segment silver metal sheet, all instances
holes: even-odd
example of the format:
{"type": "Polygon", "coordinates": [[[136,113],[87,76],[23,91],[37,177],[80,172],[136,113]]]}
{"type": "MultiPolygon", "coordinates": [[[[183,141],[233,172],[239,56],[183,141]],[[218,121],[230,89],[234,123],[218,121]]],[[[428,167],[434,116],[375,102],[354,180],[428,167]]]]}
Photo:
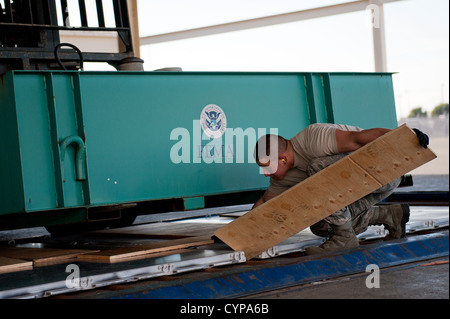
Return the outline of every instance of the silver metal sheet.
{"type": "MultiPolygon", "coordinates": [[[[410,206],[410,220],[406,226],[406,233],[409,234],[420,231],[431,230],[450,226],[449,225],[449,206],[410,206]]],[[[304,247],[320,245],[324,240],[324,238],[314,235],[308,228],[285,241],[273,247],[254,258],[261,259],[271,258],[286,254],[304,251],[304,247]]],[[[389,232],[382,226],[371,226],[364,232],[358,235],[359,241],[364,241],[384,238],[389,232]]]]}
{"type": "Polygon", "coordinates": [[[218,250],[198,250],[190,252],[175,254],[167,256],[114,264],[99,264],[76,262],[69,264],[63,264],[39,268],[20,273],[20,283],[17,279],[17,273],[4,274],[0,275],[1,286],[0,299],[10,298],[23,299],[40,298],[65,293],[97,288],[115,284],[119,284],[202,269],[245,262],[245,256],[243,252],[236,252],[229,250],[222,251],[218,250]],[[78,266],[80,278],[69,277],[73,272],[67,270],[69,265],[72,269],[78,266]]]}

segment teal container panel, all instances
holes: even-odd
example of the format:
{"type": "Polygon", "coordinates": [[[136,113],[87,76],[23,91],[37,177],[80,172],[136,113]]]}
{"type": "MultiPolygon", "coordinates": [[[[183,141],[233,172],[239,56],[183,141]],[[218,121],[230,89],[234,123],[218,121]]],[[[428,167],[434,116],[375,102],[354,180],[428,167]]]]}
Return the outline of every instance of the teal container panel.
{"type": "Polygon", "coordinates": [[[16,111],[15,106],[15,96],[12,73],[0,76],[0,137],[2,141],[2,147],[0,147],[0,216],[17,212],[21,212],[25,211],[24,202],[23,183],[21,166],[20,161],[20,153],[19,140],[16,111]]]}
{"type": "Polygon", "coordinates": [[[381,74],[358,74],[356,78],[353,74],[330,74],[330,94],[333,112],[333,121],[336,123],[345,123],[351,125],[357,125],[365,129],[377,127],[385,127],[393,129],[397,126],[397,122],[392,80],[392,77],[381,74]]]}
{"type": "MultiPolygon", "coordinates": [[[[156,74],[122,73],[113,77],[109,74],[82,75],[83,111],[89,172],[89,180],[92,204],[101,204],[117,200],[123,201],[178,197],[187,197],[237,191],[260,189],[267,186],[267,179],[258,173],[259,169],[254,163],[249,163],[248,148],[253,155],[253,149],[257,136],[245,145],[245,163],[237,163],[235,145],[223,145],[222,163],[206,163],[201,157],[201,150],[213,140],[200,140],[198,121],[202,110],[207,104],[215,104],[221,107],[226,115],[228,128],[247,130],[258,135],[258,129],[265,129],[268,134],[271,128],[277,128],[280,134],[290,137],[309,124],[309,119],[303,77],[298,75],[234,74],[156,74]],[[171,149],[182,138],[170,139],[171,133],[178,128],[185,129],[188,133],[189,163],[173,163],[170,157],[171,149]],[[233,163],[224,163],[226,158],[233,163]]],[[[221,140],[225,143],[225,135],[221,140]]]]}
{"type": "Polygon", "coordinates": [[[324,84],[323,75],[319,74],[311,74],[311,86],[309,90],[313,100],[310,102],[310,106],[314,111],[311,110],[311,113],[314,112],[315,118],[310,122],[323,123],[333,122],[332,119],[327,117],[331,116],[327,113],[331,111],[327,109],[324,84]]]}
{"type": "Polygon", "coordinates": [[[55,171],[53,163],[52,145],[51,133],[50,129],[46,85],[44,76],[40,74],[30,73],[25,73],[16,78],[14,82],[18,132],[20,149],[24,195],[25,211],[33,211],[53,209],[57,207],[57,200],[55,180],[55,171]]]}

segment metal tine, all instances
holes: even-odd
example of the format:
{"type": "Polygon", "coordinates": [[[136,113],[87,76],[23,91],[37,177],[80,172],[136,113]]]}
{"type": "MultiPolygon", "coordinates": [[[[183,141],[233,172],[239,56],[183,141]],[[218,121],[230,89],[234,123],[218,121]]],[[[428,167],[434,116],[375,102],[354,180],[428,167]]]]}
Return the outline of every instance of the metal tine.
{"type": "Polygon", "coordinates": [[[6,15],[8,19],[9,17],[9,21],[5,21],[8,22],[14,23],[14,19],[12,11],[11,2],[10,0],[5,0],[5,5],[6,15]]]}
{"type": "Polygon", "coordinates": [[[102,0],[96,0],[97,14],[99,27],[105,27],[105,22],[104,18],[103,5],[102,0]]]}
{"type": "Polygon", "coordinates": [[[118,0],[120,1],[122,10],[121,9],[122,14],[121,19],[121,27],[129,28],[130,27],[130,23],[128,13],[127,0],[118,0]]]}
{"type": "Polygon", "coordinates": [[[48,13],[50,25],[58,25],[56,9],[56,5],[54,1],[51,4],[50,0],[46,0],[47,2],[48,13]]]}
{"type": "Polygon", "coordinates": [[[129,28],[128,13],[126,4],[126,0],[113,0],[114,14],[116,26],[118,28],[129,28]]]}
{"type": "Polygon", "coordinates": [[[79,9],[80,13],[81,24],[83,27],[87,27],[88,25],[87,17],[86,8],[85,0],[80,0],[78,1],[79,5],[79,9]]]}
{"type": "Polygon", "coordinates": [[[30,24],[34,24],[33,19],[33,13],[32,9],[31,0],[28,0],[28,4],[29,14],[30,21],[29,19],[30,24]]]}
{"type": "Polygon", "coordinates": [[[113,4],[115,20],[116,27],[121,27],[123,26],[122,19],[122,13],[121,4],[119,0],[113,0],[113,4]]]}
{"type": "Polygon", "coordinates": [[[69,26],[67,22],[68,22],[69,13],[68,10],[67,0],[61,0],[61,8],[62,12],[63,24],[65,26],[69,26]]]}

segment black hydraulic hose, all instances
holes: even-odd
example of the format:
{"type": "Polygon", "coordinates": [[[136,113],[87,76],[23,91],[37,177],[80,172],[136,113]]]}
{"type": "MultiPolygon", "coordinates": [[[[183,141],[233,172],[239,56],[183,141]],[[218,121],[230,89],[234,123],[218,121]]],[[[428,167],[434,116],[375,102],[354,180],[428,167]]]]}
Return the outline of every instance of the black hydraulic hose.
{"type": "Polygon", "coordinates": [[[78,54],[80,58],[80,68],[83,69],[83,65],[84,61],[83,56],[81,50],[74,45],[69,43],[59,43],[59,44],[55,46],[54,52],[55,58],[60,66],[61,66],[63,70],[67,70],[67,69],[61,61],[58,51],[62,46],[66,46],[70,47],[75,50],[78,54]]]}

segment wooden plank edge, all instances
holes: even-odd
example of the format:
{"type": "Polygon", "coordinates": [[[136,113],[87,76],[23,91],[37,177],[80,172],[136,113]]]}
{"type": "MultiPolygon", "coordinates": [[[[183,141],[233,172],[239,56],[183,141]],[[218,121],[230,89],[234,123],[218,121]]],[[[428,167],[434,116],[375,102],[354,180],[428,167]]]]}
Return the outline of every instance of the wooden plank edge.
{"type": "Polygon", "coordinates": [[[147,245],[124,247],[119,249],[115,249],[102,251],[96,253],[79,255],[77,259],[81,261],[96,262],[108,262],[112,263],[114,262],[125,261],[131,258],[144,255],[148,255],[148,257],[152,257],[153,254],[170,251],[211,244],[215,241],[209,236],[201,236],[199,237],[193,237],[167,241],[159,243],[159,245],[155,243],[147,245]]]}
{"type": "Polygon", "coordinates": [[[82,260],[78,259],[78,261],[88,262],[101,263],[107,263],[111,264],[115,263],[126,262],[150,258],[154,258],[167,256],[172,255],[185,253],[195,251],[195,248],[190,247],[192,248],[188,248],[169,250],[160,252],[131,256],[124,258],[117,258],[109,259],[111,258],[97,259],[96,260],[90,259],[82,260]]]}
{"type": "Polygon", "coordinates": [[[63,263],[70,261],[74,261],[78,259],[78,257],[84,254],[90,254],[100,252],[100,250],[79,250],[81,251],[72,252],[68,252],[62,255],[46,257],[42,258],[37,258],[32,260],[35,267],[53,265],[63,263]]]}
{"type": "Polygon", "coordinates": [[[33,270],[33,262],[14,258],[4,257],[0,257],[0,262],[3,264],[0,264],[0,274],[29,270],[33,270]]]}

